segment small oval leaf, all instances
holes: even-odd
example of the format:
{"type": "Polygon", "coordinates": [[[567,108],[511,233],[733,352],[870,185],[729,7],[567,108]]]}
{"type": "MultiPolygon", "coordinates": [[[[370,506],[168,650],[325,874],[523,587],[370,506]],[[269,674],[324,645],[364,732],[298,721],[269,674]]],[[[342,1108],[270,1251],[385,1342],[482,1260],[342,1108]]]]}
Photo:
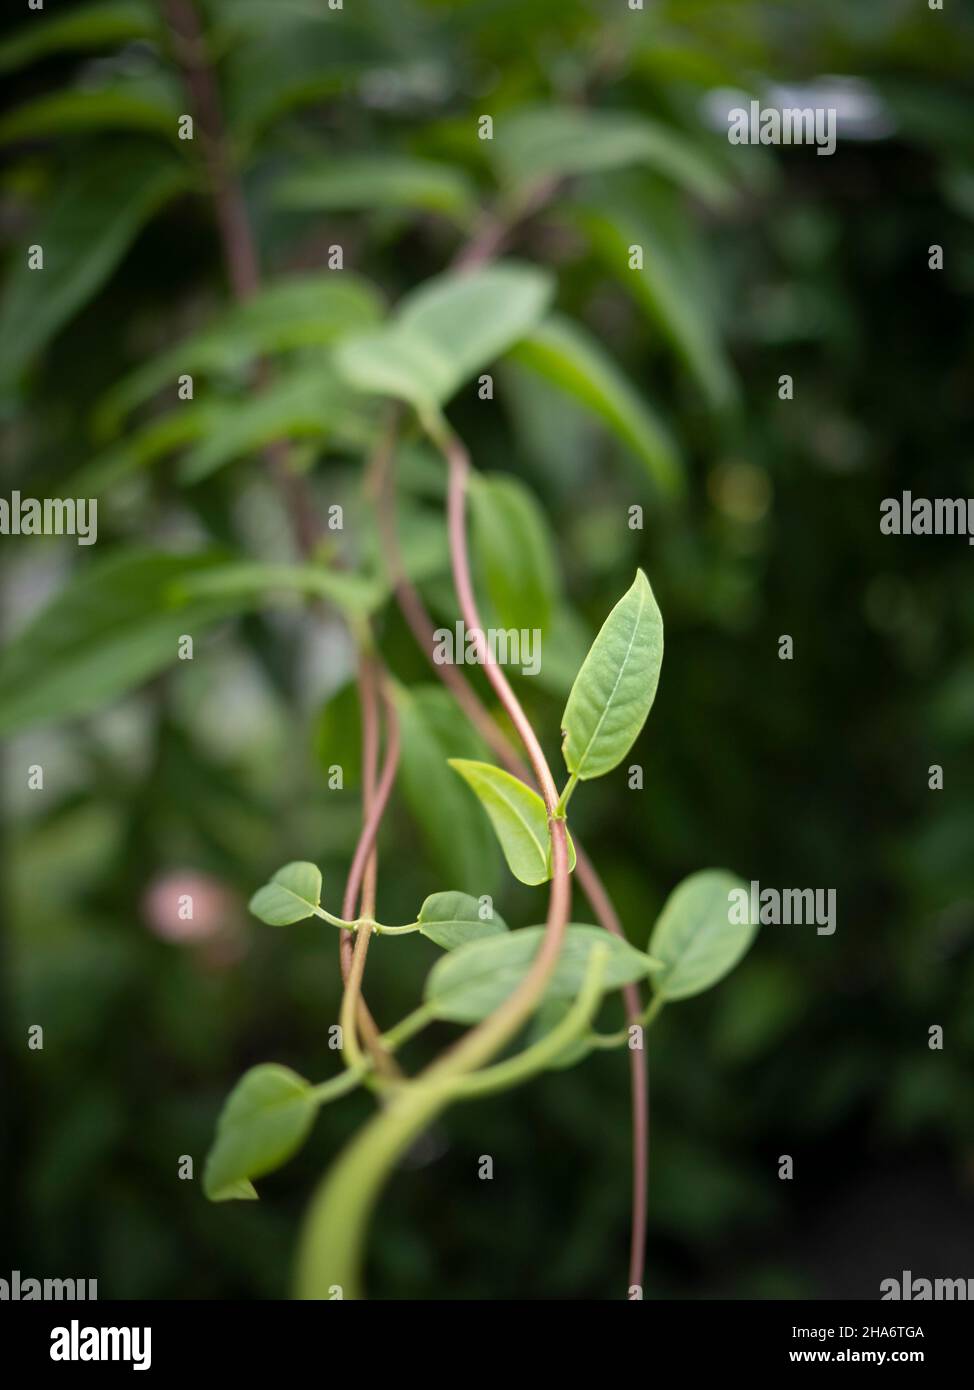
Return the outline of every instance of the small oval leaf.
{"type": "Polygon", "coordinates": [[[616,767],[634,743],[652,706],[658,683],[663,653],[663,627],[661,615],[645,573],[639,568],[632,586],[613,608],[592,645],[572,686],[562,719],[564,739],[563,753],[568,769],[582,781],[597,777],[616,767]]]}
{"type": "Polygon", "coordinates": [[[732,969],[744,955],[754,939],[758,923],[750,920],[748,890],[741,880],[726,870],[706,870],[688,876],[669,896],[651,934],[649,945],[650,954],[664,963],[664,968],[654,979],[655,990],[668,1000],[690,997],[712,986],[732,969]]]}
{"type": "Polygon", "coordinates": [[[206,1160],[203,1181],[205,1195],[212,1201],[257,1198],[250,1179],[267,1174],[281,1165],[300,1147],[312,1125],[317,1109],[312,1086],[296,1073],[280,1064],[261,1064],[245,1073],[228,1097],[218,1121],[215,1140],[206,1160]]]}
{"type": "MultiPolygon", "coordinates": [[[[437,961],[427,979],[423,997],[440,1020],[474,1024],[489,1014],[509,996],[529,971],[546,929],[542,926],[534,926],[465,945],[437,961]]],[[[602,988],[607,991],[646,977],[658,967],[651,957],[595,926],[574,924],[567,926],[564,942],[544,999],[573,999],[581,988],[592,946],[599,944],[609,948],[602,988]]]]}
{"type": "Polygon", "coordinates": [[[250,911],[266,924],[274,926],[290,925],[314,915],[320,901],[322,878],[317,866],[310,862],[301,861],[288,864],[274,874],[270,882],[255,893],[249,904],[250,911]]]}
{"type": "MultiPolygon", "coordinates": [[[[489,816],[511,872],[523,883],[534,886],[551,878],[551,845],[547,812],[542,798],[513,775],[488,763],[462,759],[449,759],[449,764],[471,787],[489,816]]],[[[575,851],[569,835],[569,871],[575,868],[575,851]]]]}
{"type": "Polygon", "coordinates": [[[419,912],[420,933],[448,952],[471,941],[508,932],[507,924],[494,909],[486,919],[481,916],[481,901],[472,896],[458,891],[447,891],[434,894],[426,898],[419,912]]]}

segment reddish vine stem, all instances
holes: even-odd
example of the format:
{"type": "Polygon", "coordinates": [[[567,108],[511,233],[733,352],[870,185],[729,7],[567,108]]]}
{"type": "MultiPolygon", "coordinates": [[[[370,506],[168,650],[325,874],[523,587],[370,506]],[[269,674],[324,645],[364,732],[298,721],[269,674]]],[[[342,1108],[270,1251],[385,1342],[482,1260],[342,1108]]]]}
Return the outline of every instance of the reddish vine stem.
{"type": "MultiPolygon", "coordinates": [[[[366,654],[361,661],[361,678],[363,729],[363,779],[366,789],[363,799],[363,822],[347,878],[342,910],[343,919],[351,921],[355,915],[371,918],[375,912],[375,886],[377,866],[377,838],[396,777],[400,750],[399,725],[392,700],[383,688],[383,700],[387,741],[382,773],[376,784],[379,726],[376,690],[378,679],[375,661],[366,654]]],[[[340,956],[345,987],[354,997],[358,1022],[365,1042],[377,1067],[387,1075],[402,1077],[401,1070],[382,1044],[380,1033],[361,996],[361,985],[371,932],[368,928],[360,927],[353,945],[353,932],[341,931],[340,956]]]]}
{"type": "Polygon", "coordinates": [[[500,667],[491,660],[471,578],[466,533],[466,484],[470,469],[469,458],[465,448],[456,436],[450,435],[442,442],[449,469],[448,500],[448,532],[453,576],[462,615],[488,679],[525,748],[549,816],[554,817],[558,799],[558,792],[544,753],[533,727],[500,667]]]}

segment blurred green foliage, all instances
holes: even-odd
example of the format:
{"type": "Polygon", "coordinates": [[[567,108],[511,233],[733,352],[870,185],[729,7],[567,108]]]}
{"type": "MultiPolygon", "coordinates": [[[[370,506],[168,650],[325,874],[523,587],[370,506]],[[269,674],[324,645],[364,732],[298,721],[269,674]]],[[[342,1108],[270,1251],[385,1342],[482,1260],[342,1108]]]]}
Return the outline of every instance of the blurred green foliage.
{"type": "MultiPolygon", "coordinates": [[[[287,521],[258,451],[283,436],[322,508],[345,508],[333,553],[371,590],[383,554],[362,472],[381,417],[335,377],[333,347],[445,267],[465,239],[551,174],[568,176],[514,234],[510,253],[552,273],[555,313],[496,365],[492,403],[466,381],[449,412],[480,469],[503,478],[522,525],[545,524],[560,569],[556,588],[534,574],[551,609],[542,677],[517,681],[536,726],[550,731],[597,621],[643,564],[665,615],[667,648],[658,699],[638,749],[646,788],[629,790],[624,767],[578,799],[577,830],[604,873],[630,937],[639,946],[672,884],[705,863],[766,883],[836,888],[837,934],[771,927],[720,992],[665,1012],[652,1036],[649,1296],[876,1295],[879,1278],[942,1252],[971,1211],[974,1024],[974,662],[970,550],[961,539],[880,536],[883,496],[971,496],[974,132],[970,120],[974,19],[967,4],[670,0],[638,10],[573,0],[348,4],[341,12],[307,0],[211,0],[198,6],[258,244],[265,289],[233,308],[198,141],[176,138],[186,104],[161,6],[117,0],[22,17],[0,43],[10,109],[0,123],[7,272],[0,313],[4,495],[99,497],[99,544],[2,538],[9,646],[0,664],[5,789],[3,1001],[4,1265],[37,1274],[97,1277],[102,1297],[266,1297],[286,1293],[297,1223],[313,1180],[368,1111],[361,1095],[326,1110],[294,1165],[262,1182],[260,1204],[214,1208],[176,1174],[180,1154],[201,1165],[222,1096],[245,1067],[271,1057],[319,1080],[336,1069],[326,1038],[340,999],[335,935],[318,923],[272,932],[245,917],[248,895],[286,860],[319,862],[329,903],[339,898],[359,819],[354,651],[338,618],[312,618],[300,596],[267,606],[246,583],[159,618],[165,554],[193,553],[175,569],[294,561],[287,521]],[[841,73],[884,114],[877,139],[842,138],[832,159],[806,149],[731,148],[707,115],[722,88],[752,93],[841,73]],[[166,939],[167,902],[188,876],[205,875],[207,939],[166,939]],[[865,1231],[846,1216],[881,1186],[889,1209],[865,1231]],[[193,662],[171,663],[173,633],[199,632],[193,662]],[[272,380],[254,396],[256,355],[272,359],[272,380]],[[44,245],[44,274],[26,270],[26,245],[44,245]],[[176,400],[177,373],[194,373],[194,401],[176,400]],[[28,765],[44,766],[44,794],[25,789],[28,765]],[[796,1181],[777,1180],[778,1155],[795,1155],[796,1181]],[[945,247],[944,271],[928,270],[930,244],[945,247]],[[794,637],[795,660],[778,661],[780,634],[794,637]],[[60,606],[17,637],[52,594],[60,606]],[[641,273],[625,263],[634,241],[646,251],[641,273]],[[780,374],[794,376],[794,401],[778,399],[780,374]],[[476,138],[484,112],[496,123],[492,143],[476,138]],[[932,1024],[944,1028],[944,1051],[926,1048],[932,1024]],[[927,789],[933,763],[944,765],[944,790],[927,789]],[[24,1046],[40,1022],[44,1051],[24,1046]]],[[[606,1054],[507,1096],[451,1111],[396,1177],[376,1224],[370,1285],[377,1296],[621,1296],[627,1242],[629,1155],[626,1060],[606,1054]],[[475,1179],[483,1152],[495,1156],[495,1181],[475,1179]]],[[[494,891],[509,923],[537,921],[544,891],[514,885],[446,756],[484,757],[388,601],[381,602],[381,644],[400,684],[406,760],[381,848],[380,905],[386,921],[408,921],[427,892],[449,887],[494,891]]],[[[399,455],[399,522],[408,569],[438,621],[457,615],[441,523],[441,468],[407,431],[399,455]]],[[[415,1003],[436,948],[413,937],[372,953],[367,994],[380,1020],[392,1022],[415,1003]]],[[[501,606],[516,597],[485,555],[485,590],[501,606]]],[[[406,1055],[417,1062],[451,1033],[443,1026],[406,1055]]]]}

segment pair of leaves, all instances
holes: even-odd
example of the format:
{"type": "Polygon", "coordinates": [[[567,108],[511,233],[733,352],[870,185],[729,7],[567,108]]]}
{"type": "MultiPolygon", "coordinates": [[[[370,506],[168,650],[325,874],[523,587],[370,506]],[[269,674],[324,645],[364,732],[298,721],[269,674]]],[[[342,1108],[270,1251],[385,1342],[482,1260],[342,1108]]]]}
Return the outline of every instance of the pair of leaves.
{"type": "Polygon", "coordinates": [[[466,273],[452,272],[433,278],[403,298],[389,322],[381,329],[344,340],[336,349],[335,362],[342,377],[357,390],[396,397],[411,403],[423,417],[433,418],[468,377],[502,355],[537,324],[549,303],[553,292],[553,277],[537,268],[505,261],[484,269],[466,273]]]}
{"type": "MultiPolygon", "coordinates": [[[[437,1019],[467,1024],[478,1022],[496,1009],[514,991],[530,970],[547,928],[535,926],[463,945],[437,962],[427,978],[423,996],[437,1019]]],[[[591,949],[597,944],[607,948],[608,956],[603,982],[605,992],[644,978],[659,968],[658,963],[628,943],[591,925],[568,925],[555,969],[545,993],[544,999],[574,999],[583,985],[591,949]]]]}
{"type": "Polygon", "coordinates": [[[255,893],[249,903],[249,910],[267,925],[276,926],[291,925],[315,915],[320,904],[322,877],[316,865],[306,861],[297,861],[284,866],[274,874],[269,882],[255,893]]]}
{"type": "MultiPolygon", "coordinates": [[[[524,783],[504,770],[483,762],[461,759],[449,759],[450,765],[472,789],[489,817],[512,873],[524,884],[537,885],[550,880],[552,872],[552,852],[547,810],[541,797],[524,783]]],[[[575,868],[575,849],[569,835],[569,870],[575,868]]]]}
{"type": "MultiPolygon", "coordinates": [[[[639,569],[632,586],[613,608],[587,654],[571,688],[562,719],[564,737],[563,752],[568,770],[582,781],[600,776],[617,766],[635,741],[651,708],[657,688],[663,653],[663,621],[645,573],[639,569]]],[[[489,816],[511,872],[523,883],[537,885],[551,878],[551,843],[547,811],[542,797],[511,774],[486,762],[451,758],[450,765],[471,787],[489,816]]],[[[569,836],[569,869],[575,866],[575,850],[569,836]]]]}

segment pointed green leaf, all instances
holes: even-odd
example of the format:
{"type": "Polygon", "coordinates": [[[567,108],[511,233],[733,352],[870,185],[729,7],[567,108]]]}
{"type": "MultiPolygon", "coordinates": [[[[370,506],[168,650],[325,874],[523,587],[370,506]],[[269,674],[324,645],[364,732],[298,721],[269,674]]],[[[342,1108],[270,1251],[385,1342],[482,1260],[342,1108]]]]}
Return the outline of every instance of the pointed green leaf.
{"type": "MultiPolygon", "coordinates": [[[[542,798],[517,778],[505,771],[487,763],[461,759],[449,759],[450,765],[471,787],[489,816],[511,871],[523,884],[535,885],[545,882],[551,877],[551,844],[547,812],[542,798]]],[[[569,869],[575,868],[575,851],[569,835],[569,869]]]]}
{"type": "Polygon", "coordinates": [[[483,917],[480,900],[462,892],[448,891],[434,894],[426,898],[419,912],[420,933],[445,950],[450,951],[468,942],[507,932],[507,924],[491,906],[490,916],[483,917]]]}
{"type": "Polygon", "coordinates": [[[750,920],[748,889],[741,880],[727,871],[708,870],[693,874],[678,885],[668,898],[651,934],[649,948],[651,955],[665,963],[654,982],[658,993],[668,1000],[690,997],[712,986],[732,969],[749,949],[759,924],[750,920]]]}
{"type": "MultiPolygon", "coordinates": [[[[528,973],[546,930],[544,926],[535,926],[463,945],[436,962],[425,983],[424,998],[439,1019],[463,1023],[476,1023],[502,1004],[528,973]]],[[[595,926],[569,924],[555,970],[543,998],[548,999],[574,999],[582,985],[590,952],[595,943],[606,947],[609,953],[602,987],[607,991],[644,978],[659,967],[650,957],[624,941],[595,926]]]]}
{"type": "Polygon", "coordinates": [[[663,627],[660,613],[645,573],[639,568],[633,585],[613,608],[592,645],[572,686],[562,719],[564,760],[570,772],[587,781],[616,767],[629,750],[645,722],[656,693],[663,654],[663,627]]]}
{"type": "Polygon", "coordinates": [[[660,492],[668,496],[679,496],[684,488],[683,464],[672,436],[646,400],[634,387],[599,344],[579,325],[559,315],[551,315],[520,342],[510,355],[512,361],[537,373],[574,398],[608,425],[619,438],[639,456],[660,492]]]}
{"type": "Polygon", "coordinates": [[[250,911],[268,925],[276,926],[289,925],[315,915],[315,909],[319,906],[322,880],[320,871],[315,864],[305,861],[298,861],[286,865],[275,873],[269,883],[254,893],[249,905],[250,911]]]}
{"type": "Polygon", "coordinates": [[[250,1180],[266,1174],[282,1165],[302,1144],[312,1125],[317,1108],[311,1085],[289,1068],[276,1064],[261,1064],[248,1071],[231,1092],[219,1117],[215,1140],[206,1160],[203,1179],[204,1192],[211,1201],[257,1198],[250,1180]]]}

